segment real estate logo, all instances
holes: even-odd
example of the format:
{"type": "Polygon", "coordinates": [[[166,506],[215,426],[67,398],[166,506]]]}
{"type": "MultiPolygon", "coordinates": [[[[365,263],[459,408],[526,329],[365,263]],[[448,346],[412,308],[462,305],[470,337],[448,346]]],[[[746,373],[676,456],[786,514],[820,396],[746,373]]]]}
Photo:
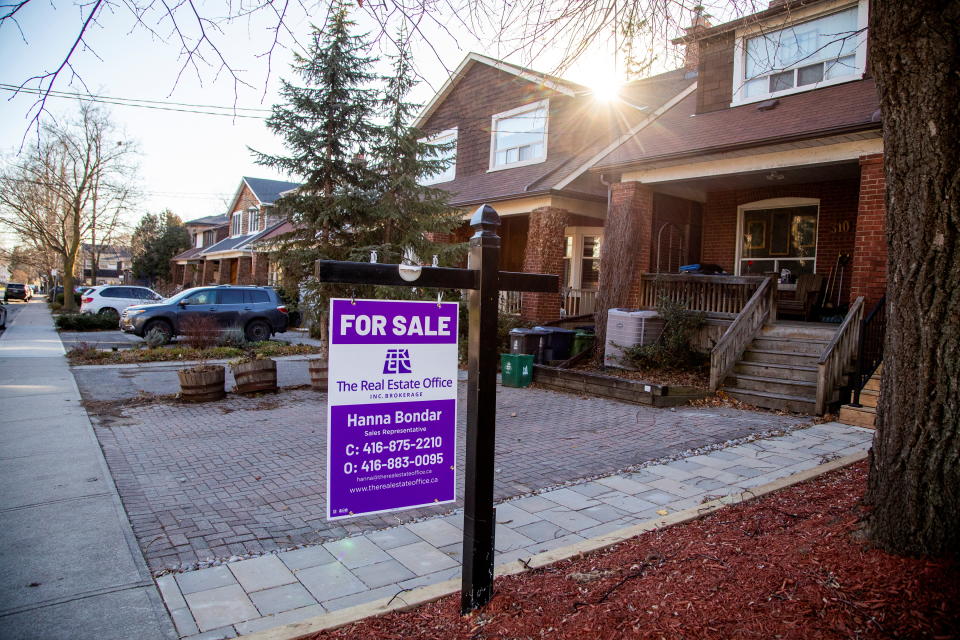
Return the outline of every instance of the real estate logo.
{"type": "Polygon", "coordinates": [[[412,373],[409,353],[409,349],[403,349],[396,348],[392,349],[388,349],[386,355],[383,370],[383,374],[395,374],[412,373]]]}

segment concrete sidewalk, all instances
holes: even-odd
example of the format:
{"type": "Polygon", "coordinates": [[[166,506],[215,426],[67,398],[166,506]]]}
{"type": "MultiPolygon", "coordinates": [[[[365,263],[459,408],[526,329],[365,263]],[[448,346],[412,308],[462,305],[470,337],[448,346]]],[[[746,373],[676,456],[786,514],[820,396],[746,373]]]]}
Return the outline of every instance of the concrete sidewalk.
{"type": "Polygon", "coordinates": [[[135,540],[64,356],[64,350],[44,303],[38,300],[23,307],[0,339],[0,484],[4,488],[0,496],[0,638],[23,639],[160,639],[177,637],[135,540]]]}
{"type": "MultiPolygon", "coordinates": [[[[462,512],[308,547],[242,560],[200,570],[162,576],[157,581],[181,636],[207,640],[232,638],[384,598],[395,597],[402,602],[405,591],[460,577],[462,547],[462,512]]],[[[497,506],[496,564],[499,565],[604,535],[641,522],[683,510],[720,497],[736,494],[811,468],[835,458],[862,452],[869,448],[874,431],[835,422],[798,429],[784,436],[758,439],[660,464],[647,464],[627,472],[579,482],[501,503],[497,506]]]]}

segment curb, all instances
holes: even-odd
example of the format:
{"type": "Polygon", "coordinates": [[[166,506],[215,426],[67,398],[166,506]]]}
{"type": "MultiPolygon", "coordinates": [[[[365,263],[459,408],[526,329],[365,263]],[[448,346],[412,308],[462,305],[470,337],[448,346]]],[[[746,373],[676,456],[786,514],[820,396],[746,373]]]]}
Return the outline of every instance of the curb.
{"type": "MultiPolygon", "coordinates": [[[[647,532],[691,521],[727,506],[748,501],[850,465],[867,458],[866,450],[773,481],[750,490],[727,496],[665,516],[617,530],[608,534],[535,555],[523,562],[518,560],[495,567],[495,576],[513,575],[617,544],[647,532]]],[[[363,604],[325,614],[303,621],[280,626],[240,637],[246,640],[299,640],[321,631],[333,629],[371,617],[394,611],[404,611],[458,592],[461,586],[460,578],[455,578],[363,604]]]]}

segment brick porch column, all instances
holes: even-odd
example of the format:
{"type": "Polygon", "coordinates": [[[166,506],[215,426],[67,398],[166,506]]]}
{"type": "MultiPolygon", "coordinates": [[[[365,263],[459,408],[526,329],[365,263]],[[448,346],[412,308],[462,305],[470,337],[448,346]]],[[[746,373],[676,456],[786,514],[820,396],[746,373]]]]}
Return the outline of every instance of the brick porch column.
{"type": "Polygon", "coordinates": [[[255,253],[252,259],[252,283],[259,286],[264,286],[268,284],[269,272],[269,258],[267,254],[261,253],[255,253]]]}
{"type": "Polygon", "coordinates": [[[214,260],[206,259],[203,263],[201,279],[199,283],[201,285],[214,284],[214,268],[215,262],[214,260]]]}
{"type": "Polygon", "coordinates": [[[595,316],[598,348],[604,344],[607,310],[612,308],[635,307],[639,304],[640,274],[651,270],[651,242],[653,219],[653,192],[649,187],[637,182],[611,184],[610,206],[605,224],[601,257],[599,287],[595,316]]]}
{"type": "Polygon", "coordinates": [[[252,257],[241,257],[237,259],[239,262],[238,266],[237,285],[248,285],[253,284],[252,261],[252,257]]]}
{"type": "MultiPolygon", "coordinates": [[[[530,215],[523,270],[530,273],[554,274],[560,276],[562,285],[565,229],[570,222],[570,213],[566,210],[553,207],[542,207],[532,211],[530,215]]],[[[561,295],[557,293],[526,293],[522,294],[521,318],[526,321],[539,322],[549,322],[560,318],[561,295]]]]}
{"type": "Polygon", "coordinates": [[[217,280],[217,284],[230,284],[230,277],[232,264],[235,259],[221,259],[219,262],[219,268],[217,280]]]}
{"type": "Polygon", "coordinates": [[[855,243],[851,268],[852,274],[850,296],[852,302],[858,296],[864,296],[866,314],[886,292],[887,246],[885,216],[885,177],[883,165],[883,154],[873,154],[860,157],[861,173],[855,243]]]}

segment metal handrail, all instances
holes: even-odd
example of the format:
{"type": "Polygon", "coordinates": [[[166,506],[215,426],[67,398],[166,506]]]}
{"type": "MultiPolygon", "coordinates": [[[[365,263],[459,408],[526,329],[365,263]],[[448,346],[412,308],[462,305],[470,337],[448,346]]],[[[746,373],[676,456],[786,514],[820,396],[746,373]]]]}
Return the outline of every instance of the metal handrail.
{"type": "Polygon", "coordinates": [[[860,394],[883,360],[883,349],[886,324],[886,297],[882,296],[863,321],[859,338],[857,357],[857,370],[852,385],[853,397],[852,406],[860,407],[860,394]]]}

